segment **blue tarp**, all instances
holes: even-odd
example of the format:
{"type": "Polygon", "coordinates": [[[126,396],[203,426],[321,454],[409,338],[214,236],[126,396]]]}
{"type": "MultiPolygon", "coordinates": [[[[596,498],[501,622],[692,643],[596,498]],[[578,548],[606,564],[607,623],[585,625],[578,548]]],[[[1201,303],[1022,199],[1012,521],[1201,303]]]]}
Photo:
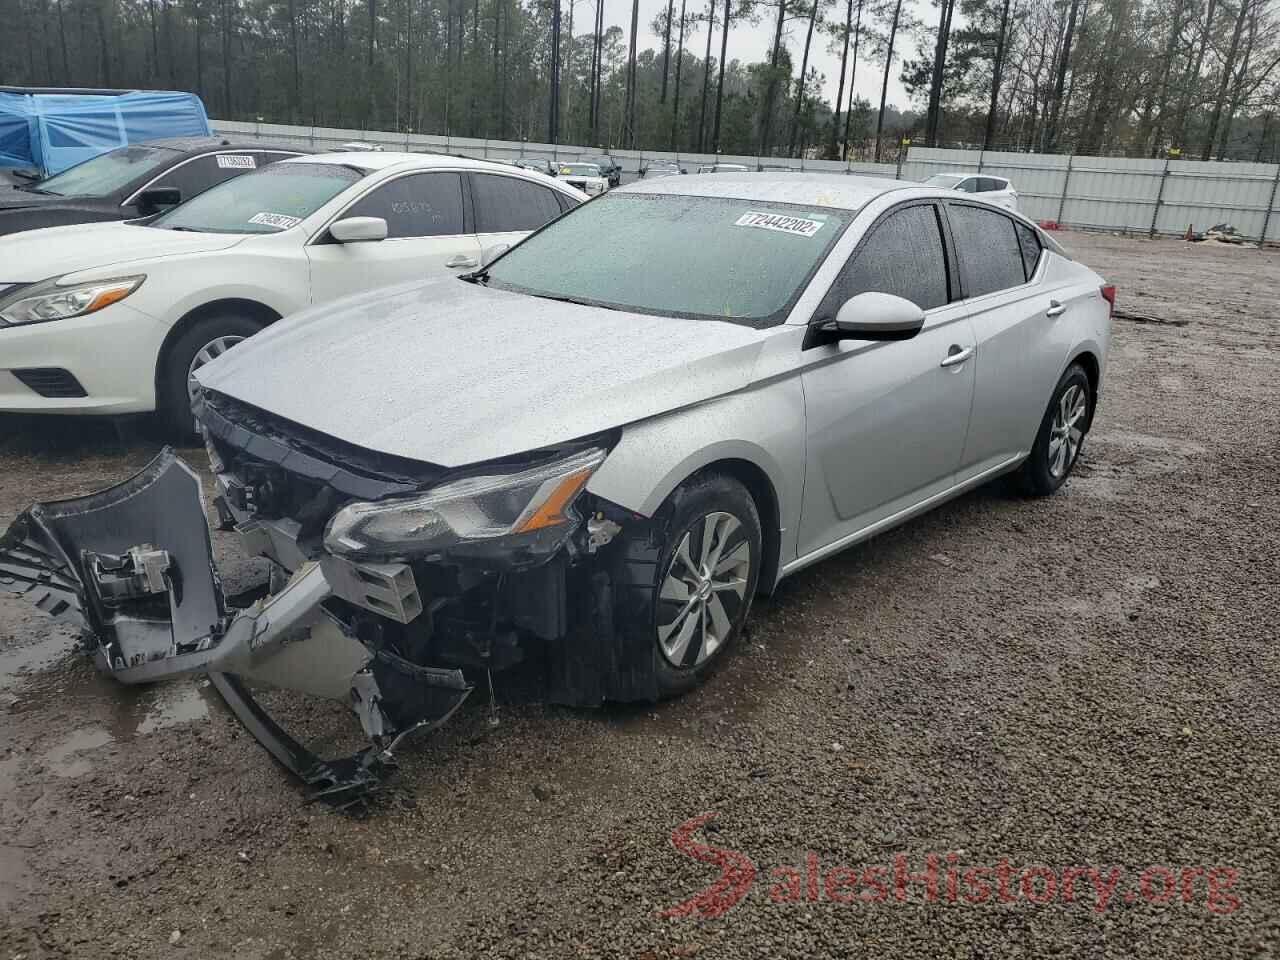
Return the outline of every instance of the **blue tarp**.
{"type": "Polygon", "coordinates": [[[0,92],[0,167],[31,167],[48,176],[117,147],[138,141],[171,137],[212,135],[204,106],[195,94],[165,91],[138,91],[103,95],[0,92]]]}

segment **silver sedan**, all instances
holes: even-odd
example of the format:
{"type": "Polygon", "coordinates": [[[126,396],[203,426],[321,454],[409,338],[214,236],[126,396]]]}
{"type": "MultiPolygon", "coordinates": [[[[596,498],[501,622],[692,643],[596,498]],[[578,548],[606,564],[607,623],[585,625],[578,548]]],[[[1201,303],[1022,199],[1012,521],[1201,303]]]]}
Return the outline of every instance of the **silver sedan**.
{"type": "Polygon", "coordinates": [[[316,789],[349,799],[386,771],[391,750],[407,732],[441,723],[491,673],[533,656],[545,659],[549,699],[574,704],[660,699],[692,688],[727,655],[756,597],[789,575],[1006,473],[1032,496],[1058,491],[1078,460],[1096,409],[1106,363],[1115,290],[1022,216],[949,190],[853,176],[728,173],[638,182],[574,209],[475,273],[352,297],[284,319],[201,369],[195,406],[218,482],[218,515],[291,578],[285,589],[241,613],[227,612],[208,556],[197,482],[169,452],[112,492],[28,510],[0,542],[0,569],[45,608],[78,614],[97,639],[98,663],[127,683],[202,668],[260,740],[316,789]],[[324,766],[273,725],[234,674],[349,701],[373,745],[355,758],[324,766]],[[643,258],[599,256],[622,240],[643,258]]]}

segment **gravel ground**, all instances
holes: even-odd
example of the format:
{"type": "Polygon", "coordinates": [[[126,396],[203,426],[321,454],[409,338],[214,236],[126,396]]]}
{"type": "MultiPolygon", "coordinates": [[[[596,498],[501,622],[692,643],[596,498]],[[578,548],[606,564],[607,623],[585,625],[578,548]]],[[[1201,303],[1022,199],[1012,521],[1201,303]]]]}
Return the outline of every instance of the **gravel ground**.
{"type": "MultiPolygon", "coordinates": [[[[660,708],[575,711],[548,706],[521,682],[501,683],[498,727],[477,701],[437,736],[405,752],[393,792],[367,819],[352,820],[303,803],[297,790],[199,680],[124,690],[69,651],[70,636],[12,599],[0,603],[0,957],[438,957],[1126,956],[1243,957],[1280,953],[1280,673],[1275,619],[1280,602],[1280,419],[1275,382],[1280,349],[1280,255],[1218,246],[1064,233],[1065,245],[1118,284],[1123,308],[1162,322],[1117,322],[1105,398],[1076,475],[1056,497],[1030,502],[986,488],[796,577],[756,609],[750,635],[706,688],[660,708]],[[718,879],[717,861],[734,866],[745,896],[718,917],[661,915],[718,879]],[[681,853],[671,838],[680,823],[714,812],[681,853]],[[930,853],[938,857],[934,896],[926,879],[930,853]],[[914,878],[895,888],[895,857],[914,878]]],[[[155,445],[120,441],[102,424],[0,423],[0,523],[32,500],[87,492],[143,464],[155,445]]],[[[276,696],[272,704],[323,742],[350,728],[340,711],[276,696]]],[[[219,562],[246,582],[263,571],[218,534],[219,562]]]]}

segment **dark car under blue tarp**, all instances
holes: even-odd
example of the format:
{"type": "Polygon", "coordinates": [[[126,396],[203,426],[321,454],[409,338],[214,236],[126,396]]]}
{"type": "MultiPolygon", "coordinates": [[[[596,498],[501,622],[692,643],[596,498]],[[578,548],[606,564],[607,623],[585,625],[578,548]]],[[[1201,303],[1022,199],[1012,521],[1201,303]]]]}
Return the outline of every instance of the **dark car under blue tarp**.
{"type": "Polygon", "coordinates": [[[44,178],[117,147],[146,140],[193,136],[209,136],[212,132],[203,103],[195,94],[170,91],[112,91],[40,89],[0,87],[0,168],[29,168],[44,178]]]}

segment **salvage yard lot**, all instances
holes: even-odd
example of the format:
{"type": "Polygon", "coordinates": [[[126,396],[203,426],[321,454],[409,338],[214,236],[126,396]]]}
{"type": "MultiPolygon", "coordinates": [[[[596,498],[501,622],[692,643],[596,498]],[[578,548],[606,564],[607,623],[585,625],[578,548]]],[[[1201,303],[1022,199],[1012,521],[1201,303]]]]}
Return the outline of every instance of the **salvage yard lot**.
{"type": "MultiPolygon", "coordinates": [[[[497,726],[479,695],[440,733],[401,753],[403,768],[367,819],[352,820],[311,805],[200,680],[129,690],[101,678],[70,649],[72,636],[14,599],[0,598],[0,958],[16,957],[672,957],[1108,955],[1251,957],[1280,950],[1280,485],[1280,253],[1065,232],[1063,244],[1118,287],[1121,309],[1157,322],[1117,321],[1102,405],[1078,468],[1058,496],[1030,501],[987,488],[796,576],[756,609],[743,644],[704,689],[660,707],[577,711],[544,705],[529,674],[499,685],[497,726]],[[759,872],[741,902],[713,921],[658,916],[715,881],[720,869],[673,848],[670,834],[690,817],[716,812],[695,839],[748,856],[759,872]],[[887,868],[888,896],[844,902],[809,877],[809,867],[887,868]],[[948,853],[956,871],[1010,864],[1009,895],[947,897],[948,853]],[[1072,865],[1118,881],[1109,900],[1081,878],[1069,903],[1063,883],[1019,883],[1025,868],[1041,866],[1063,880],[1072,865]],[[918,875],[939,855],[936,897],[920,878],[893,889],[895,856],[918,875]],[[797,871],[800,902],[783,902],[789,869],[797,871]]],[[[127,476],[156,451],[148,441],[123,443],[102,423],[0,420],[0,525],[33,500],[82,494],[127,476]]],[[[335,752],[338,710],[279,696],[269,704],[335,752]]],[[[230,535],[214,534],[230,591],[263,575],[263,564],[237,555],[230,535]]]]}

